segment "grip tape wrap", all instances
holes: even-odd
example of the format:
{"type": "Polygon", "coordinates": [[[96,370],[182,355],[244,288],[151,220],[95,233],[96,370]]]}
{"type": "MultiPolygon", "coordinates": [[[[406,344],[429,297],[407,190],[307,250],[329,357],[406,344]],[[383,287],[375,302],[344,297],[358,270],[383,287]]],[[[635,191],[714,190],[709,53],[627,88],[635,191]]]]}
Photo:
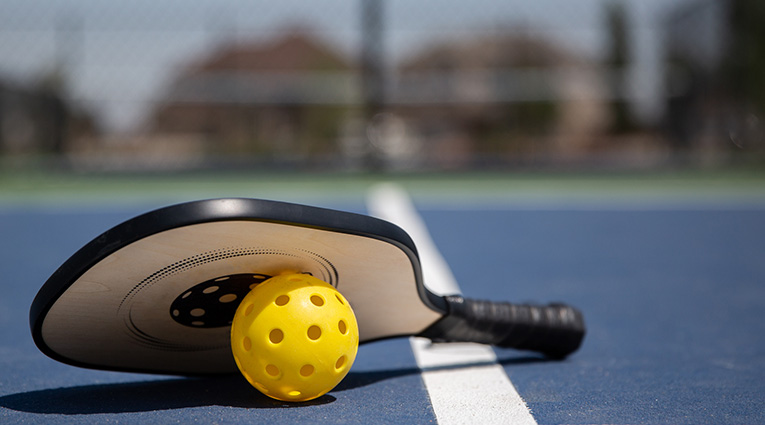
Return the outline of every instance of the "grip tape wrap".
{"type": "Polygon", "coordinates": [[[578,349],[585,335],[585,325],[581,312],[574,308],[563,304],[551,304],[543,306],[466,299],[457,295],[444,297],[448,307],[447,315],[417,335],[439,342],[473,342],[494,345],[500,347],[534,351],[541,353],[551,358],[562,359],[578,349]]]}

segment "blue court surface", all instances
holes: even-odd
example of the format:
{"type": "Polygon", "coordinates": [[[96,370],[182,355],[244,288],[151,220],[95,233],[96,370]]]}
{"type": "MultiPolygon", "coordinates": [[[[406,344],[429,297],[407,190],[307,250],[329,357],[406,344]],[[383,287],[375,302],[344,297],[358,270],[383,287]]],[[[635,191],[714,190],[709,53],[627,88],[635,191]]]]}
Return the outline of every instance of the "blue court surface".
{"type": "MultiPolygon", "coordinates": [[[[539,198],[531,196],[474,198],[468,203],[414,196],[414,201],[433,239],[466,296],[497,301],[540,302],[562,301],[582,309],[589,330],[581,349],[563,361],[549,361],[534,354],[494,348],[497,361],[525,403],[535,423],[640,424],[765,424],[765,200],[757,190],[752,196],[690,199],[666,195],[640,201],[610,202],[607,195],[539,198]]],[[[28,308],[37,291],[55,269],[75,251],[103,231],[135,215],[166,204],[156,197],[132,202],[90,202],[84,205],[18,201],[0,204],[0,423],[437,423],[438,418],[408,338],[363,344],[348,378],[327,395],[306,404],[290,404],[270,400],[253,389],[241,377],[189,378],[94,371],[60,364],[44,356],[33,344],[28,325],[28,308]]],[[[365,214],[367,209],[363,193],[324,199],[321,205],[365,214]]],[[[461,413],[465,423],[471,423],[471,400],[466,400],[461,413]]]]}

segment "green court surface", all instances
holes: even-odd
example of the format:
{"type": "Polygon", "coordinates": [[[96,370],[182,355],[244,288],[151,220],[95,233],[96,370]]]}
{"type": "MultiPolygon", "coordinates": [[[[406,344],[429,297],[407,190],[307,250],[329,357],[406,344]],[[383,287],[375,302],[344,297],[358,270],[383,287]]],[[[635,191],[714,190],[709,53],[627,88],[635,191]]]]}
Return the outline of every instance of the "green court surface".
{"type": "Polygon", "coordinates": [[[433,173],[387,173],[233,172],[121,174],[85,174],[36,171],[0,172],[0,206],[27,205],[59,206],[113,203],[121,204],[139,202],[160,203],[219,197],[251,197],[319,204],[331,199],[333,203],[362,202],[368,189],[380,181],[392,181],[402,186],[420,203],[457,207],[477,202],[484,206],[546,206],[564,205],[574,207],[596,203],[599,207],[618,206],[635,207],[645,203],[674,204],[703,204],[711,202],[765,203],[765,170],[748,168],[706,171],[688,170],[668,170],[653,172],[561,172],[557,173],[511,172],[433,173]]]}

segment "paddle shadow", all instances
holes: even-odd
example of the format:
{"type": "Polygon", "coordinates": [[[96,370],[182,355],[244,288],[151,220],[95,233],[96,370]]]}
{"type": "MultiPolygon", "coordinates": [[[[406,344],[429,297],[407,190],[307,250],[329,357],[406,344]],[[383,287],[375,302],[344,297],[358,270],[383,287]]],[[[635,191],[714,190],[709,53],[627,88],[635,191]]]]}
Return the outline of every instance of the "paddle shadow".
{"type": "MultiPolygon", "coordinates": [[[[219,406],[258,409],[281,408],[291,408],[322,405],[334,402],[336,398],[329,394],[308,402],[292,403],[277,401],[262,394],[253,388],[240,375],[229,375],[224,377],[163,379],[128,383],[101,384],[41,390],[8,395],[0,397],[0,406],[13,410],[41,414],[86,415],[95,414],[144,412],[208,406],[219,406]]],[[[332,392],[338,392],[364,387],[387,380],[422,373],[418,367],[359,372],[351,372],[332,392]]],[[[523,357],[498,360],[499,364],[505,366],[549,361],[539,357],[523,357]]],[[[489,362],[430,369],[440,370],[493,364],[489,362]]]]}
{"type": "MultiPolygon", "coordinates": [[[[332,391],[344,391],[363,387],[383,381],[413,375],[419,375],[423,370],[416,367],[373,371],[357,372],[351,371],[337,387],[332,391]]],[[[428,371],[447,370],[454,370],[468,367],[487,366],[497,363],[502,366],[520,365],[556,361],[547,358],[534,356],[525,356],[499,359],[495,362],[478,362],[455,365],[435,367],[427,369],[428,371]]]]}

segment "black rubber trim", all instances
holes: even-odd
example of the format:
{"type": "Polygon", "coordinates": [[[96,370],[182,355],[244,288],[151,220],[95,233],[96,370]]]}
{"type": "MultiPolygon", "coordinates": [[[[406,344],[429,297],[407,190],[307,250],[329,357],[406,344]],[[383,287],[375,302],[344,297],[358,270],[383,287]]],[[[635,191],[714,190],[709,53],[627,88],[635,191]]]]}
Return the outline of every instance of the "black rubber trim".
{"type": "Polygon", "coordinates": [[[145,213],[122,223],[108,230],[81,248],[55,271],[38,292],[30,308],[30,326],[34,342],[43,353],[56,360],[75,366],[98,369],[137,372],[152,372],[139,369],[118,369],[82,363],[63,357],[48,347],[42,336],[42,324],[47,313],[59,297],[83,274],[94,265],[116,251],[136,241],[163,231],[201,223],[238,220],[278,223],[288,225],[313,228],[372,238],[392,244],[407,254],[413,267],[418,292],[423,303],[441,315],[447,311],[446,300],[428,290],[423,283],[421,266],[414,242],[404,230],[389,222],[365,215],[297,204],[259,199],[237,198],[224,198],[197,201],[173,205],[145,213]]]}

